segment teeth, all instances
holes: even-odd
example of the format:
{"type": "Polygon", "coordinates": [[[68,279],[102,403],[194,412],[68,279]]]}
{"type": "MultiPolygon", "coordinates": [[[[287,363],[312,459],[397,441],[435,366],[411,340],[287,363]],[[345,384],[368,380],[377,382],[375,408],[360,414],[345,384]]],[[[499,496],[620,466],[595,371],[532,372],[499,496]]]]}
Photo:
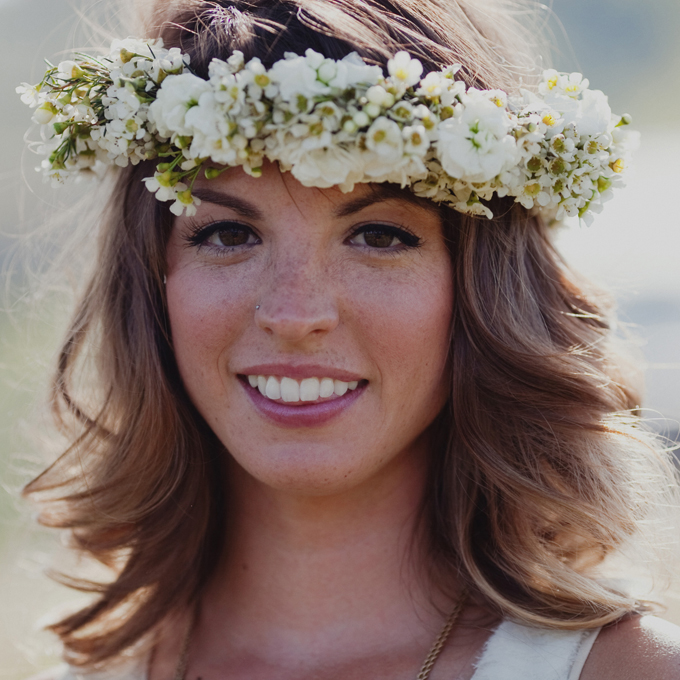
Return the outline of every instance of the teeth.
{"type": "Polygon", "coordinates": [[[333,379],[327,378],[323,378],[320,383],[320,398],[327,398],[333,395],[334,391],[334,383],[333,379]]]}
{"type": "MultiPolygon", "coordinates": [[[[285,377],[281,379],[281,387],[280,391],[281,397],[285,402],[298,402],[300,399],[300,385],[296,380],[285,377]]],[[[276,378],[270,376],[269,381],[276,381],[276,378]]]]}
{"type": "Polygon", "coordinates": [[[320,398],[328,398],[334,395],[343,396],[349,390],[355,390],[358,386],[358,381],[346,382],[329,378],[307,378],[300,381],[287,377],[278,378],[274,376],[254,375],[248,375],[247,379],[251,387],[257,388],[262,395],[274,400],[281,399],[285,402],[291,403],[300,401],[307,402],[316,401],[320,398]]]}
{"type": "Polygon", "coordinates": [[[306,378],[300,384],[300,388],[299,393],[301,401],[316,401],[320,395],[320,381],[316,378],[306,378]]]}
{"type": "Polygon", "coordinates": [[[270,399],[275,400],[281,398],[281,386],[278,380],[275,377],[271,376],[267,379],[266,386],[266,396],[270,399]]]}

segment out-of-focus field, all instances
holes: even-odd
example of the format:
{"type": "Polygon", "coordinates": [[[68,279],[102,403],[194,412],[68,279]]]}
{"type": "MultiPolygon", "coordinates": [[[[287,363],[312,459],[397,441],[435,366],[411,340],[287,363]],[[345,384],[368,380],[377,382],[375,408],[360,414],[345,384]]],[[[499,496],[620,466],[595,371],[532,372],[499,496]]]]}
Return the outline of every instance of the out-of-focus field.
{"type": "MultiPolygon", "coordinates": [[[[680,8],[675,0],[664,0],[644,5],[634,0],[555,0],[554,7],[570,32],[573,50],[568,49],[555,28],[562,51],[556,55],[557,66],[565,70],[582,69],[596,86],[609,92],[615,112],[632,112],[643,131],[643,145],[627,188],[589,228],[573,225],[559,234],[558,243],[572,266],[616,291],[623,319],[638,338],[647,385],[646,408],[675,437],[680,419],[680,213],[675,200],[680,189],[679,73],[680,44],[675,37],[680,26],[680,8]]],[[[0,0],[0,129],[4,130],[0,153],[0,266],[5,271],[13,261],[15,275],[0,307],[0,680],[19,680],[55,662],[57,651],[49,635],[37,631],[37,619],[74,596],[42,575],[54,550],[54,538],[35,528],[28,508],[17,500],[17,491],[35,467],[35,440],[47,435],[46,418],[39,413],[49,364],[66,321],[53,301],[32,299],[28,268],[40,269],[40,254],[49,254],[61,234],[52,234],[49,243],[34,234],[27,249],[18,237],[35,231],[49,207],[57,204],[57,193],[43,187],[32,169],[36,163],[34,157],[23,157],[22,136],[31,118],[12,90],[18,82],[39,80],[43,55],[59,61],[58,50],[83,43],[80,34],[72,32],[77,22],[67,0],[0,0]]],[[[91,19],[112,3],[83,0],[91,19]]],[[[680,603],[670,599],[668,617],[680,624],[680,603]]]]}

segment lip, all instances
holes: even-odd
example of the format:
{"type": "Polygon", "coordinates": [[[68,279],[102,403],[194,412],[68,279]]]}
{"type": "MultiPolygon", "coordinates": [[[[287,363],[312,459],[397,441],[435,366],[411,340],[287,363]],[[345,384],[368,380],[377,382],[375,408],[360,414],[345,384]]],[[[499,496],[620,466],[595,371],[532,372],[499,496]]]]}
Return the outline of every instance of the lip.
{"type": "MultiPolygon", "coordinates": [[[[320,426],[339,416],[356,402],[363,393],[367,385],[365,381],[354,390],[346,392],[343,396],[318,402],[311,403],[297,402],[293,405],[273,401],[261,395],[257,388],[253,388],[245,381],[239,379],[239,382],[255,407],[262,415],[280,425],[291,428],[298,428],[320,426]]],[[[319,373],[306,373],[303,377],[318,377],[319,373]]],[[[286,376],[295,377],[289,373],[282,373],[286,376]]],[[[322,377],[334,377],[325,373],[322,377]]],[[[274,371],[268,375],[277,375],[274,371]]]]}
{"type": "Polygon", "coordinates": [[[303,364],[295,365],[280,363],[266,363],[237,369],[234,372],[240,375],[260,375],[282,377],[289,377],[298,380],[314,377],[321,378],[330,378],[344,382],[361,381],[364,376],[337,368],[330,367],[319,364],[303,364]]]}

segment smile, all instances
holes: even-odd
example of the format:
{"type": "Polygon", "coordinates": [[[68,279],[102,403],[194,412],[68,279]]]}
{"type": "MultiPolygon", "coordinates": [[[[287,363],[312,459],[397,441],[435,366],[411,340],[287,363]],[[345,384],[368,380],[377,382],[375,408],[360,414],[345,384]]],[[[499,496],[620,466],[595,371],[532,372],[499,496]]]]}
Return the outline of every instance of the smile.
{"type": "Polygon", "coordinates": [[[305,402],[314,402],[320,399],[327,399],[344,396],[347,392],[355,390],[359,386],[359,381],[348,382],[326,377],[322,378],[312,377],[299,380],[289,377],[283,377],[259,375],[248,375],[247,379],[251,387],[258,389],[261,395],[273,401],[282,401],[286,403],[305,402]]]}
{"type": "MultiPolygon", "coordinates": [[[[339,417],[357,401],[365,393],[369,383],[367,379],[341,380],[342,375],[335,378],[310,376],[311,368],[292,370],[299,374],[295,378],[280,374],[290,372],[282,366],[277,369],[274,365],[258,367],[259,371],[238,374],[239,381],[245,390],[251,402],[261,415],[280,426],[296,428],[305,428],[319,426],[339,417]],[[271,375],[276,371],[280,375],[271,375]]],[[[346,378],[359,377],[348,373],[346,378]]],[[[326,373],[321,369],[319,375],[326,373]]]]}

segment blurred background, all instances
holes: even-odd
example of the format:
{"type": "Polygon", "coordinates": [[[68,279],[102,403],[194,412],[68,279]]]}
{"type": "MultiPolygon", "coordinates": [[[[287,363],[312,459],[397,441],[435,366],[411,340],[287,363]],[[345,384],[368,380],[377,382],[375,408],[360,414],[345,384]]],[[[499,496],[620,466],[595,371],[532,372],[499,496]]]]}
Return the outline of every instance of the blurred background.
{"type": "MultiPolygon", "coordinates": [[[[80,14],[68,0],[0,0],[0,131],[0,268],[7,283],[0,307],[0,680],[18,680],[54,663],[57,651],[50,637],[39,631],[40,617],[74,597],[47,579],[43,573],[54,551],[55,539],[34,528],[29,509],[17,500],[17,491],[34,467],[34,438],[49,433],[40,410],[48,366],[65,323],[65,308],[58,297],[41,300],[32,292],[32,273],[40,272],[59,240],[72,237],[68,230],[46,238],[41,229],[47,214],[66,210],[82,192],[93,190],[85,185],[57,192],[44,185],[33,169],[38,159],[24,150],[23,136],[30,123],[30,114],[13,90],[22,81],[34,83],[42,77],[44,56],[57,63],[71,49],[86,44],[89,20],[111,15],[112,2],[80,0],[80,14]]],[[[615,293],[623,321],[636,338],[646,382],[645,408],[655,427],[677,440],[680,417],[680,212],[673,201],[680,193],[680,5],[676,0],[643,3],[639,0],[556,0],[544,11],[553,49],[552,61],[558,70],[584,72],[593,87],[606,91],[614,112],[633,114],[635,127],[642,131],[642,144],[626,187],[589,228],[575,222],[560,232],[557,240],[570,265],[615,293]]],[[[669,616],[680,624],[680,609],[670,601],[669,616]]]]}

